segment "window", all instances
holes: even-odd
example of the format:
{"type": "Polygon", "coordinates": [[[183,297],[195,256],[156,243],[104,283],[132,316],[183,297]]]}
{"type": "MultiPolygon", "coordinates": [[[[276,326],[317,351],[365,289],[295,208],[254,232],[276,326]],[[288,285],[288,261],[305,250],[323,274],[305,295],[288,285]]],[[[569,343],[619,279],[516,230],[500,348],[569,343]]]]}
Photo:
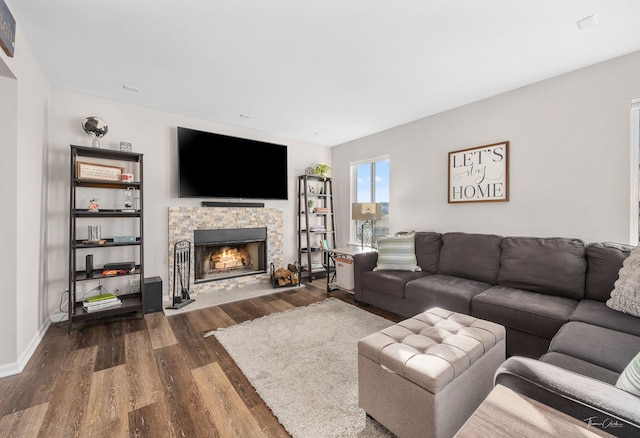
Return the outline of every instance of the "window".
{"type": "MultiPolygon", "coordinates": [[[[379,157],[374,159],[352,164],[351,168],[352,180],[351,186],[352,190],[352,203],[374,202],[381,204],[381,219],[374,222],[374,241],[377,236],[384,236],[389,234],[389,203],[390,181],[390,161],[388,157],[379,157]]],[[[362,242],[362,221],[352,221],[351,234],[351,242],[362,242]]]]}

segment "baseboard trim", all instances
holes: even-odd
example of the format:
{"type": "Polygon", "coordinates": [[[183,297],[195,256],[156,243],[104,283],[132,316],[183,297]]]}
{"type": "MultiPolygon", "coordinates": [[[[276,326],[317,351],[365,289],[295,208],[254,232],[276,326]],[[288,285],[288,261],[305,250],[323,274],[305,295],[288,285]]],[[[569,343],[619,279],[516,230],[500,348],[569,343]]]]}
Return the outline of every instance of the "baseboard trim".
{"type": "Polygon", "coordinates": [[[51,323],[50,319],[47,318],[46,322],[34,337],[30,343],[28,348],[23,352],[19,360],[15,362],[0,365],[0,378],[3,378],[21,373],[39,345],[51,323]]]}

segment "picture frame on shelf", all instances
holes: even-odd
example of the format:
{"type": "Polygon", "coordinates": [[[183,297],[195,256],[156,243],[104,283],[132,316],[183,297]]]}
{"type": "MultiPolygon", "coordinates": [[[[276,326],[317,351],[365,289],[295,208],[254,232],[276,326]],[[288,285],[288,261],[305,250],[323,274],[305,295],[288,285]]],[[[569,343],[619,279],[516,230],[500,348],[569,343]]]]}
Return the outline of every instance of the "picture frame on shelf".
{"type": "Polygon", "coordinates": [[[116,181],[120,182],[122,179],[122,175],[124,171],[124,167],[84,162],[77,162],[77,167],[76,174],[78,179],[85,180],[108,181],[116,181]]]}

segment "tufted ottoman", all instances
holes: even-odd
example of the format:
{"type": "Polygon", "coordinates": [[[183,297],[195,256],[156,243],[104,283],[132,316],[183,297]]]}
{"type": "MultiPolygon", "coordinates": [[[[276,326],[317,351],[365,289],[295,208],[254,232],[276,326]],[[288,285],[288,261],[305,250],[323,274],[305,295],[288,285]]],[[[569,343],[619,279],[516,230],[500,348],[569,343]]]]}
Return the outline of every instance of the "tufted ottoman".
{"type": "Polygon", "coordinates": [[[433,308],[358,341],[358,365],[359,405],[370,415],[399,437],[451,437],[461,427],[492,389],[494,372],[505,359],[505,330],[503,326],[466,315],[445,310],[441,308],[433,308]]]}

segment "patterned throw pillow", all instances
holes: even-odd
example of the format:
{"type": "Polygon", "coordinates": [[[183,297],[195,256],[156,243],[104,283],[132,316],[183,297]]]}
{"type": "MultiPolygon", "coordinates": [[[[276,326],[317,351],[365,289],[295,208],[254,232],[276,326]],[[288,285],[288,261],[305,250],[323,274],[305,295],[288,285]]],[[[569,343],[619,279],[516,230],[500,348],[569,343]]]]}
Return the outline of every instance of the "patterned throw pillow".
{"type": "Polygon", "coordinates": [[[606,303],[609,308],[638,317],[640,317],[640,247],[635,247],[624,261],[622,267],[619,272],[619,277],[614,284],[614,289],[606,303]]]}
{"type": "Polygon", "coordinates": [[[631,393],[637,396],[640,396],[640,352],[635,357],[626,367],[623,372],[618,379],[615,385],[616,387],[631,393]]]}
{"type": "Polygon", "coordinates": [[[421,267],[417,265],[417,259],[415,253],[415,234],[404,234],[378,238],[378,256],[377,265],[374,269],[375,271],[384,270],[394,270],[417,271],[422,271],[421,267]]]}

